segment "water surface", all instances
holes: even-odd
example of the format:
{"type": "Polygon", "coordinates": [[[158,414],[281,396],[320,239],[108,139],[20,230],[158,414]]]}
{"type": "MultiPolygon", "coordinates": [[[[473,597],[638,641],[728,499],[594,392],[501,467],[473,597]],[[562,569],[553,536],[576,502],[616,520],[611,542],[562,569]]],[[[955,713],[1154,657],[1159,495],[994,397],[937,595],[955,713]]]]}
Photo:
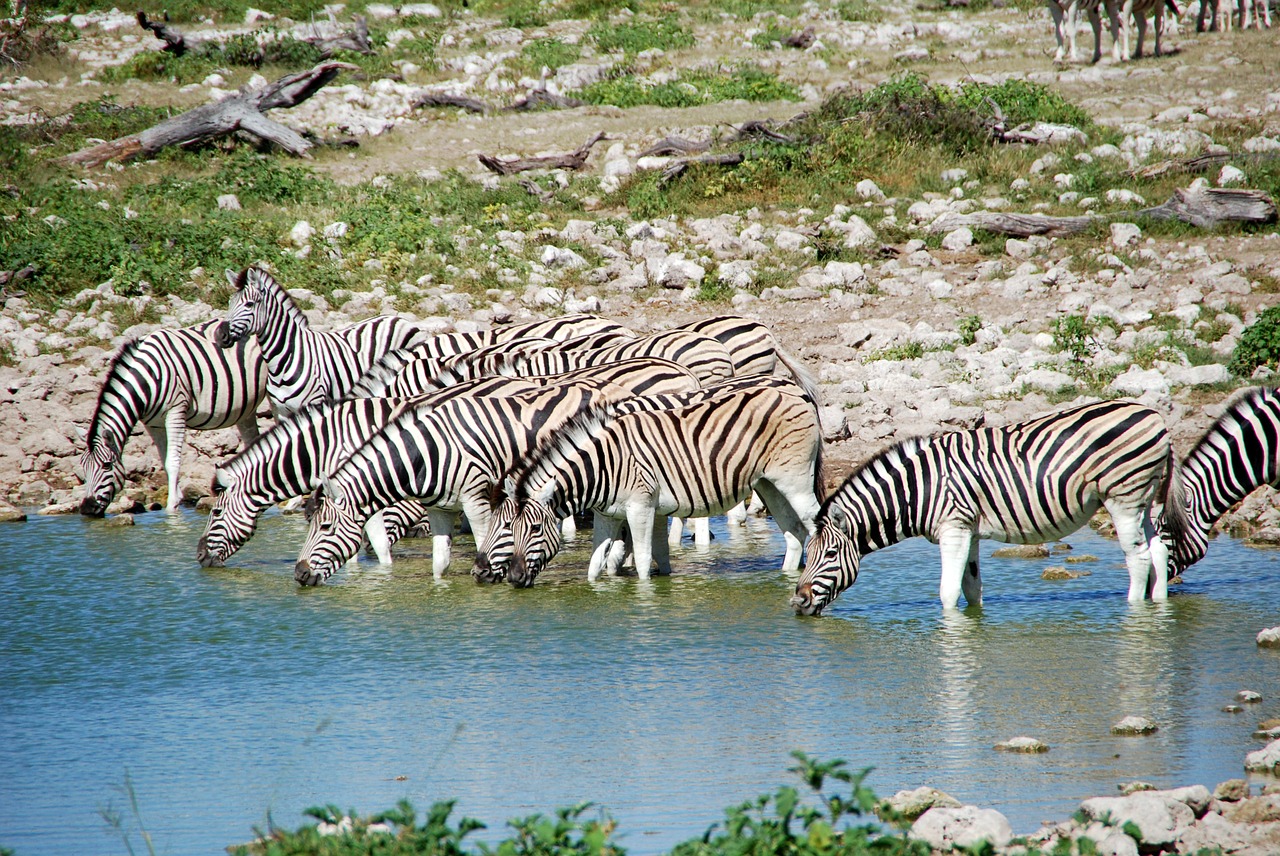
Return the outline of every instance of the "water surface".
{"type": "Polygon", "coordinates": [[[1006,813],[1019,833],[1069,815],[1084,797],[1113,793],[1118,783],[1141,778],[1162,787],[1238,778],[1258,720],[1280,714],[1280,653],[1256,648],[1256,631],[1280,623],[1280,556],[1219,539],[1166,605],[1128,605],[1121,551],[1086,530],[1067,539],[1076,554],[1095,554],[1091,577],[1067,582],[1041,581],[1042,561],[991,559],[994,543],[982,542],[986,608],[945,615],[937,602],[938,550],[919,538],[867,558],[861,579],[819,619],[796,618],[786,604],[794,582],[778,571],[784,547],[771,522],[754,519],[746,530],[712,526],[718,538],[705,553],[688,546],[672,554],[676,576],[644,582],[631,578],[585,582],[585,549],[566,553],[531,590],[477,586],[459,572],[472,554],[464,542],[452,577],[432,581],[427,542],[409,542],[390,572],[364,560],[319,589],[298,589],[291,577],[302,521],[272,513],[229,568],[203,570],[193,558],[204,517],[184,512],[143,515],[133,528],[106,528],[101,521],[44,517],[0,529],[0,844],[23,854],[121,854],[126,846],[98,813],[109,806],[137,822],[120,787],[130,779],[141,819],[161,854],[217,853],[269,823],[295,827],[307,806],[328,803],[372,813],[407,797],[420,809],[446,797],[499,834],[506,819],[593,799],[620,821],[620,843],[641,856],[702,833],[727,807],[788,782],[791,749],[876,768],[868,782],[880,795],[925,784],[1006,813]],[[1145,739],[1112,736],[1109,726],[1130,714],[1151,717],[1161,730],[1145,739]],[[1024,733],[1053,746],[1045,756],[994,753],[994,743],[1024,733]],[[1222,711],[1246,687],[1265,697],[1238,715],[1222,711]]]}

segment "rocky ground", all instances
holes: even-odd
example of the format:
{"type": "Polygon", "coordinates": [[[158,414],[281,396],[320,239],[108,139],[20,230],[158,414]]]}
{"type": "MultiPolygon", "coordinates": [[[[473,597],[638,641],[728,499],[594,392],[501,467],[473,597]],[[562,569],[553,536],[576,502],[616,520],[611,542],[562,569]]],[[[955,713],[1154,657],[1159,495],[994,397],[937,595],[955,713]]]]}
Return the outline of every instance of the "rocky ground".
{"type": "MultiPolygon", "coordinates": [[[[434,73],[401,64],[395,77],[334,85],[278,120],[321,135],[351,134],[363,141],[358,154],[322,154],[313,167],[351,184],[400,173],[435,175],[454,168],[489,184],[499,181],[477,166],[476,153],[567,152],[601,129],[610,136],[586,167],[599,178],[599,197],[584,200],[591,215],[553,232],[533,228],[500,233],[504,247],[526,258],[530,275],[478,301],[439,282],[408,283],[318,294],[290,282],[316,327],[335,327],[415,301],[411,315],[444,329],[464,330],[565,311],[594,311],[645,332],[729,311],[764,321],[819,379],[833,479],[896,438],[954,428],[1010,423],[1091,395],[1135,397],[1162,410],[1182,452],[1207,428],[1235,387],[1269,378],[1233,378],[1225,365],[1243,332],[1280,292],[1280,232],[1147,236],[1139,226],[1118,221],[1100,247],[1040,237],[981,247],[967,228],[947,229],[940,242],[929,228],[971,210],[1026,211],[1029,190],[1051,188],[1059,203],[1087,211],[1098,199],[1071,190],[1073,164],[1048,151],[1007,188],[985,188],[959,168],[940,177],[948,191],[890,198],[870,180],[833,211],[763,206],[704,218],[637,218],[600,200],[636,171],[666,165],[639,153],[668,134],[704,139],[724,124],[791,116],[843,85],[870,86],[905,68],[919,69],[936,81],[1021,76],[1054,85],[1123,135],[1123,144],[1093,146],[1086,159],[1114,159],[1133,167],[1200,151],[1211,125],[1251,120],[1263,129],[1243,146],[1252,154],[1280,150],[1280,95],[1272,32],[1195,35],[1184,22],[1170,57],[1092,66],[1052,64],[1052,33],[1044,9],[996,8],[976,13],[888,4],[875,24],[844,21],[812,2],[784,22],[790,30],[814,29],[814,43],[802,50],[762,50],[751,40],[770,19],[703,24],[686,61],[746,57],[798,86],[804,104],[725,102],[681,110],[593,107],[526,115],[424,115],[409,104],[423,88],[499,101],[529,82],[503,70],[528,34],[493,20],[464,17],[444,32],[434,73]],[[1191,342],[1213,358],[1193,365],[1183,353],[1165,348],[1169,319],[1178,319],[1191,342]],[[818,261],[819,234],[865,250],[864,261],[818,261]],[[1053,323],[1071,315],[1089,321],[1088,339],[1073,354],[1053,323]],[[799,261],[762,289],[760,279],[780,257],[799,261]],[[700,287],[712,280],[727,293],[722,304],[699,300],[700,287]]],[[[0,374],[0,495],[9,515],[73,512],[78,498],[76,427],[87,427],[109,355],[129,336],[217,317],[226,307],[172,297],[124,296],[108,281],[57,307],[5,293],[0,328],[9,355],[0,374]],[[131,324],[146,313],[159,323],[131,324]]],[[[1142,830],[1142,853],[1214,844],[1234,853],[1280,852],[1280,793],[1253,795],[1235,781],[1210,793],[1202,788],[1091,800],[1082,809],[1086,820],[1042,831],[1043,842],[1065,834],[1093,837],[1100,853],[1139,853],[1133,839],[1099,819],[1131,820],[1142,830]]],[[[97,94],[99,70],[155,46],[129,16],[113,10],[69,19],[81,35],[66,57],[0,80],[0,123],[30,123],[97,94]]],[[[129,487],[112,512],[143,509],[165,499],[159,460],[141,430],[124,450],[129,487]]],[[[189,434],[181,490],[192,503],[207,493],[214,464],[237,449],[238,435],[231,430],[189,434]]],[[[213,76],[180,88],[134,81],[113,87],[121,97],[189,106],[217,97],[231,84],[213,76]]],[[[1280,494],[1264,488],[1223,521],[1233,531],[1280,541],[1280,494]]],[[[916,826],[935,845],[968,842],[977,809],[938,807],[916,826]]],[[[342,223],[299,223],[279,240],[293,254],[342,249],[342,223]]],[[[609,58],[589,56],[541,80],[551,92],[572,90],[608,70],[609,58]]],[[[1247,162],[1206,176],[1209,184],[1249,183],[1247,162]]],[[[540,34],[573,40],[586,24],[559,21],[540,34]]],[[[369,6],[369,15],[396,18],[395,8],[369,6]]],[[[0,270],[18,267],[22,260],[0,258],[0,270]]],[[[107,169],[82,185],[91,194],[107,169]]],[[[1267,746],[1274,772],[1280,744],[1267,746]]],[[[417,38],[409,23],[394,37],[417,38]]]]}

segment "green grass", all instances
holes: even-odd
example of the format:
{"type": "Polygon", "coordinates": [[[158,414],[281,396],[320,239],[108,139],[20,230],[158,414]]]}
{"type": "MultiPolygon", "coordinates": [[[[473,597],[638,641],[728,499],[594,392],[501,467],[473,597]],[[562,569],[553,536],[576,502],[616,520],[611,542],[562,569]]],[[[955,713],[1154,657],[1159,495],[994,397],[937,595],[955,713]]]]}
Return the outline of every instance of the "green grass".
{"type": "Polygon", "coordinates": [[[599,22],[592,25],[587,34],[595,43],[598,49],[605,54],[620,51],[632,56],[646,50],[659,49],[666,51],[691,47],[694,43],[693,33],[685,27],[677,15],[671,14],[655,19],[640,19],[621,23],[599,22]]]}
{"type": "Polygon", "coordinates": [[[523,45],[520,56],[508,62],[508,66],[517,74],[534,77],[539,75],[544,66],[554,71],[577,61],[581,58],[581,47],[555,38],[547,38],[528,42],[523,45]]]}
{"type": "Polygon", "coordinates": [[[592,84],[573,94],[590,104],[607,104],[622,108],[649,105],[671,108],[692,107],[707,103],[740,99],[755,102],[799,99],[798,89],[754,65],[746,64],[733,69],[684,71],[677,79],[662,83],[652,84],[628,74],[621,74],[592,84]]]}

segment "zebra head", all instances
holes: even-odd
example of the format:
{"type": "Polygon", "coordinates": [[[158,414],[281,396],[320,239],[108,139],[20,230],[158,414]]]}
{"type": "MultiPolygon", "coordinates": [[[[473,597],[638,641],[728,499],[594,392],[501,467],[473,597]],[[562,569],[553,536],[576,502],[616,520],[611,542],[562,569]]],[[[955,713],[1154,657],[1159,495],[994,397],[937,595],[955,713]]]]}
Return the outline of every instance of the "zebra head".
{"type": "Polygon", "coordinates": [[[205,531],[197,542],[197,558],[202,567],[220,566],[252,536],[256,528],[259,510],[250,500],[246,492],[235,488],[221,469],[215,469],[212,491],[215,499],[205,531]]]}
{"type": "Polygon", "coordinates": [[[91,443],[79,462],[85,486],[85,494],[79,509],[82,515],[97,517],[103,516],[114,497],[123,487],[125,476],[124,469],[119,452],[103,442],[91,443]]]}
{"type": "Polygon", "coordinates": [[[543,489],[519,503],[512,525],[512,560],[507,575],[508,582],[514,587],[521,588],[532,586],[536,577],[560,549],[562,532],[559,518],[552,509],[551,502],[555,486],[554,481],[550,481],[543,489]]]}
{"type": "Polygon", "coordinates": [[[514,523],[519,511],[519,506],[515,498],[512,482],[508,478],[505,495],[497,494],[491,497],[491,504],[495,506],[492,513],[488,532],[478,548],[472,573],[478,583],[496,583],[508,578],[514,553],[514,523]]]}
{"type": "Polygon", "coordinates": [[[302,547],[295,569],[295,581],[304,586],[315,586],[327,579],[346,561],[357,553],[363,537],[363,523],[340,491],[323,486],[317,491],[318,505],[309,525],[307,537],[302,547]]]}
{"type": "Polygon", "coordinates": [[[227,279],[235,290],[230,299],[226,318],[216,327],[215,339],[220,348],[229,348],[263,329],[265,313],[265,293],[269,284],[275,284],[268,273],[256,267],[249,267],[242,272],[226,271],[227,279]]]}
{"type": "Polygon", "coordinates": [[[817,522],[817,526],[806,547],[806,565],[790,603],[799,615],[818,615],[837,595],[855,582],[858,574],[860,557],[856,542],[848,535],[848,519],[838,506],[832,505],[817,522]]]}

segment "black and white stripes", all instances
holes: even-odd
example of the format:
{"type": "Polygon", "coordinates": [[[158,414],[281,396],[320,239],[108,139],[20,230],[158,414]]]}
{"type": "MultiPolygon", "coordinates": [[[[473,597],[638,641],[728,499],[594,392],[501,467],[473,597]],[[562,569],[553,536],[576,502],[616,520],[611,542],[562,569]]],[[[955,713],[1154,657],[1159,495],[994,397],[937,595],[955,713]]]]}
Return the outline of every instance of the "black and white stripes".
{"type": "Polygon", "coordinates": [[[1170,537],[1177,541],[1183,529],[1181,490],[1163,417],[1149,408],[1129,401],[1092,403],[1015,425],[950,433],[896,444],[857,469],[825,503],[807,550],[807,565],[791,602],[798,612],[815,615],[856,580],[861,556],[918,534],[941,545],[942,565],[940,597],[945,608],[955,608],[962,592],[970,605],[982,603],[977,550],[978,538],[988,538],[1016,543],[1040,543],[1062,537],[1083,526],[1101,506],[1111,514],[1130,574],[1129,600],[1165,599],[1167,552],[1152,523],[1152,505],[1166,504],[1170,537]]]}

